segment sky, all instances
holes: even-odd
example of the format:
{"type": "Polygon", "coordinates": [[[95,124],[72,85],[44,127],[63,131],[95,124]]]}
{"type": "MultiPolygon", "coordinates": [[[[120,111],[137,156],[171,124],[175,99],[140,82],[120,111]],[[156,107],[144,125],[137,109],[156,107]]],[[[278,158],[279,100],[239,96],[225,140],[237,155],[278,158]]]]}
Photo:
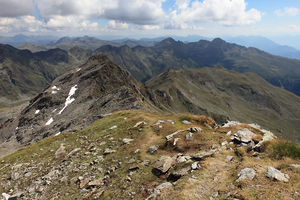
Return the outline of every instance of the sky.
{"type": "Polygon", "coordinates": [[[170,35],[178,35],[182,36],[193,35],[199,35],[209,37],[249,35],[259,35],[271,38],[277,38],[300,36],[300,0],[0,0],[0,36],[10,36],[18,34],[33,35],[77,36],[88,35],[92,36],[111,35],[127,37],[154,37],[170,35]]]}

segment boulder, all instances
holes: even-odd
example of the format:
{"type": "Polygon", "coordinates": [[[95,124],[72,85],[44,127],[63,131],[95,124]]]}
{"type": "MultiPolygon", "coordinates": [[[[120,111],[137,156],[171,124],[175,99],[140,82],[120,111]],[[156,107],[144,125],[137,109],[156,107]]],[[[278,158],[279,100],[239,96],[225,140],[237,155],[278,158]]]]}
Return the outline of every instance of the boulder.
{"type": "Polygon", "coordinates": [[[158,161],[154,163],[153,170],[152,170],[155,175],[159,175],[167,173],[170,168],[171,168],[173,163],[173,159],[169,156],[162,156],[158,161]]]}
{"type": "Polygon", "coordinates": [[[182,177],[190,172],[192,168],[190,167],[192,166],[190,166],[180,169],[174,171],[169,175],[168,180],[169,181],[175,182],[176,181],[182,177]]]}
{"type": "Polygon", "coordinates": [[[255,133],[252,132],[246,128],[240,130],[236,133],[234,135],[233,141],[236,143],[250,143],[255,136],[255,133]]]}
{"type": "Polygon", "coordinates": [[[288,182],[290,177],[288,175],[281,172],[273,167],[269,166],[269,168],[268,166],[265,172],[266,177],[276,180],[286,182],[288,182]]]}
{"type": "Polygon", "coordinates": [[[255,177],[256,173],[256,171],[254,169],[250,168],[245,168],[241,170],[238,175],[238,179],[236,180],[237,182],[245,180],[251,180],[255,177]]]}
{"type": "Polygon", "coordinates": [[[154,146],[150,146],[147,151],[148,153],[153,154],[158,150],[158,146],[156,145],[152,145],[154,146]]]}

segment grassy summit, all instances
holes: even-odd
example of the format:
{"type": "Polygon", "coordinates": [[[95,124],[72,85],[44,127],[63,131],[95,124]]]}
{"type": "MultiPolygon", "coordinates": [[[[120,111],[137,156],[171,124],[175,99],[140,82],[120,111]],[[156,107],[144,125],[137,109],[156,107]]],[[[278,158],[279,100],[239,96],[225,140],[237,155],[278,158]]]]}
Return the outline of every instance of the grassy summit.
{"type": "MultiPolygon", "coordinates": [[[[234,198],[245,199],[290,199],[295,197],[300,188],[299,181],[300,170],[290,164],[300,164],[299,156],[290,159],[289,154],[284,154],[279,158],[273,157],[276,145],[283,142],[275,139],[265,144],[262,152],[246,151],[250,147],[231,143],[230,137],[238,131],[246,128],[255,134],[254,141],[260,141],[263,135],[261,131],[246,124],[240,124],[230,127],[215,127],[215,121],[208,117],[186,114],[171,114],[165,115],[143,111],[132,110],[116,112],[101,119],[90,126],[73,134],[67,133],[47,138],[39,142],[29,145],[2,159],[0,166],[0,193],[7,193],[11,195],[21,191],[24,199],[140,199],[144,199],[152,195],[159,199],[207,199],[212,196],[218,199],[230,199],[234,198]],[[287,183],[266,178],[265,171],[268,166],[274,167],[290,177],[287,183]],[[173,158],[171,166],[166,173],[157,176],[153,171],[154,167],[162,156],[173,158]],[[237,181],[239,172],[245,168],[252,168],[256,173],[252,180],[237,181]],[[187,138],[187,128],[198,127],[198,131],[192,133],[192,138],[187,138]],[[183,130],[167,142],[165,137],[178,130],[183,130]],[[155,145],[159,148],[152,154],[148,153],[149,147],[155,145]],[[189,167],[197,161],[197,169],[193,170],[189,167]],[[201,158],[204,152],[213,152],[212,154],[201,158]],[[177,179],[179,175],[186,168],[190,169],[177,179]],[[173,146],[176,137],[178,143],[173,146]],[[162,183],[166,183],[158,188],[162,183]]],[[[299,146],[295,146],[294,150],[299,152],[299,146]]]]}

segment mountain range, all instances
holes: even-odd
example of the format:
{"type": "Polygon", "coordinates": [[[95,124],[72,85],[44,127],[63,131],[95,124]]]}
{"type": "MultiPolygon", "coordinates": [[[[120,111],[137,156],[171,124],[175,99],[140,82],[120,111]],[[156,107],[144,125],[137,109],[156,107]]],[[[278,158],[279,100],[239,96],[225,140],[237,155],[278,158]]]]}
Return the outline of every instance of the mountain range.
{"type": "Polygon", "coordinates": [[[168,38],[151,47],[143,47],[139,46],[132,48],[127,46],[115,47],[110,45],[102,46],[95,51],[105,54],[116,63],[130,71],[132,75],[141,81],[146,81],[159,74],[170,69],[199,68],[209,66],[222,66],[228,69],[243,73],[246,72],[252,72],[258,74],[273,85],[284,88],[300,96],[300,61],[276,56],[267,53],[255,48],[247,48],[236,44],[228,43],[221,39],[217,38],[212,41],[200,40],[199,42],[185,43],[168,38]]]}
{"type": "Polygon", "coordinates": [[[300,97],[280,88],[273,86],[257,75],[250,73],[243,74],[218,67],[198,69],[182,69],[177,71],[171,70],[155,77],[143,84],[137,80],[121,67],[115,64],[102,54],[98,53],[90,57],[85,64],[74,67],[65,74],[55,79],[45,90],[30,101],[29,105],[25,108],[13,119],[8,119],[0,125],[0,139],[3,144],[15,142],[19,145],[23,145],[64,132],[75,132],[89,125],[98,119],[118,110],[137,109],[167,113],[179,113],[186,112],[211,116],[221,125],[229,120],[237,120],[249,123],[258,123],[264,127],[275,132],[278,136],[299,142],[300,118],[300,97]]]}

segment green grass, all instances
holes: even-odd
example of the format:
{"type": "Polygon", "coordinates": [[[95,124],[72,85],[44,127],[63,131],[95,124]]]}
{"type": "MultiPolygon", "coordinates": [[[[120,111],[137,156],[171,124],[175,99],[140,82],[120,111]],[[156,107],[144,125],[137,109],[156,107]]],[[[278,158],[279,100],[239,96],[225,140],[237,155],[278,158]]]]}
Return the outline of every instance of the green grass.
{"type": "Polygon", "coordinates": [[[281,159],[284,157],[289,157],[295,159],[300,159],[300,147],[297,145],[293,143],[286,141],[277,141],[277,142],[269,144],[268,147],[271,152],[272,157],[276,159],[281,159]]]}

